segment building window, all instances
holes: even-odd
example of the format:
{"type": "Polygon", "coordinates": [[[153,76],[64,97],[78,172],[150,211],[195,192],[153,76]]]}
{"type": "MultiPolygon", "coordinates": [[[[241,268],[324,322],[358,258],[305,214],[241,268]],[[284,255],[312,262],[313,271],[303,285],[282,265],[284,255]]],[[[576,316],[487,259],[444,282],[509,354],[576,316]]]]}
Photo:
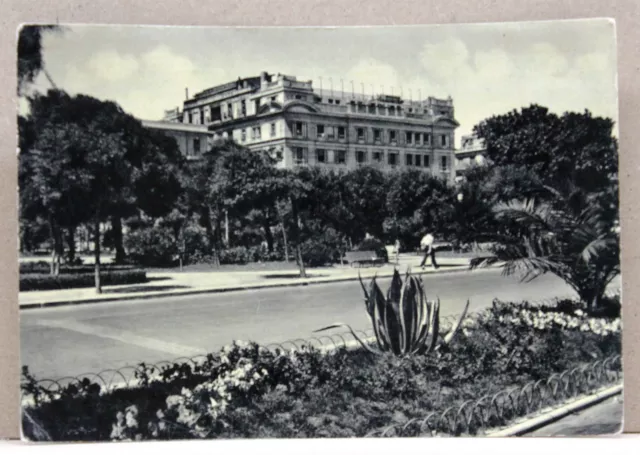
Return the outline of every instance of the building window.
{"type": "Polygon", "coordinates": [[[391,116],[395,116],[395,108],[394,106],[390,106],[388,109],[390,117],[391,116]]]}
{"type": "Polygon", "coordinates": [[[363,128],[357,128],[357,140],[360,141],[364,142],[365,140],[365,129],[363,128]]]}
{"type": "Polygon", "coordinates": [[[299,100],[302,99],[302,96],[297,94],[295,95],[295,99],[299,100]]]}
{"type": "Polygon", "coordinates": [[[246,102],[247,101],[243,100],[241,102],[241,114],[242,116],[246,116],[246,102]]]}
{"type": "Polygon", "coordinates": [[[409,144],[413,144],[413,133],[408,131],[406,133],[406,143],[409,144]]]}
{"type": "Polygon", "coordinates": [[[340,100],[335,100],[335,104],[338,105],[340,104],[340,100]]]}
{"type": "Polygon", "coordinates": [[[337,164],[346,164],[346,151],[344,150],[338,150],[334,152],[334,162],[337,164]]]}
{"type": "Polygon", "coordinates": [[[307,160],[307,156],[306,149],[301,147],[296,147],[293,149],[294,155],[294,163],[298,165],[302,164],[306,164],[307,160]]]}
{"type": "Polygon", "coordinates": [[[331,104],[333,104],[333,99],[328,99],[328,103],[331,104]]]}
{"type": "Polygon", "coordinates": [[[429,145],[430,145],[431,141],[431,134],[427,133],[423,133],[423,140],[424,144],[429,145]]]}
{"type": "Polygon", "coordinates": [[[360,113],[366,113],[366,106],[360,102],[358,103],[357,112],[360,113]]]}
{"type": "Polygon", "coordinates": [[[204,110],[201,110],[200,113],[200,124],[205,124],[205,119],[204,110]]]}
{"type": "Polygon", "coordinates": [[[328,139],[333,140],[331,139],[335,139],[335,127],[331,126],[328,126],[326,129],[326,134],[328,139]]]}
{"type": "Polygon", "coordinates": [[[414,157],[415,162],[415,166],[420,167],[421,165],[421,155],[416,154],[414,157]]]}
{"type": "Polygon", "coordinates": [[[276,96],[272,96],[271,98],[271,102],[274,103],[275,103],[277,99],[276,96]]]}
{"type": "Polygon", "coordinates": [[[370,104],[368,107],[368,113],[371,114],[376,114],[376,108],[375,104],[370,104]]]}
{"type": "Polygon", "coordinates": [[[426,155],[425,154],[423,161],[423,166],[428,168],[429,166],[430,168],[430,156],[426,155]]]}
{"type": "Polygon", "coordinates": [[[322,149],[316,149],[316,161],[319,163],[326,163],[326,150],[322,149]]]}
{"type": "Polygon", "coordinates": [[[413,155],[408,153],[406,154],[405,155],[405,165],[408,166],[413,166],[413,155]]]}
{"type": "Polygon", "coordinates": [[[396,166],[397,164],[397,153],[395,152],[389,152],[388,155],[388,164],[391,166],[396,166]]]}
{"type": "Polygon", "coordinates": [[[346,132],[345,131],[345,127],[341,126],[339,127],[338,128],[338,138],[342,140],[343,139],[345,139],[346,132]]]}
{"type": "Polygon", "coordinates": [[[441,134],[441,145],[442,147],[446,147],[447,145],[447,135],[443,134],[442,136],[441,134]]]}
{"type": "Polygon", "coordinates": [[[242,129],[241,132],[241,141],[244,142],[246,141],[246,129],[242,129]]]}
{"type": "Polygon", "coordinates": [[[304,124],[301,122],[295,122],[294,127],[294,133],[296,137],[303,137],[304,135],[304,124]]]}
{"type": "Polygon", "coordinates": [[[193,141],[193,150],[194,154],[198,154],[201,150],[201,145],[200,138],[194,138],[193,141]]]}
{"type": "Polygon", "coordinates": [[[397,141],[397,136],[396,132],[397,131],[391,130],[389,132],[389,139],[390,143],[396,143],[397,141]]]}
{"type": "Polygon", "coordinates": [[[193,122],[193,113],[191,112],[189,112],[188,117],[188,123],[192,124],[193,122]]]}
{"type": "Polygon", "coordinates": [[[281,150],[277,150],[275,156],[277,161],[282,161],[283,159],[283,152],[281,150]]]}
{"type": "Polygon", "coordinates": [[[383,161],[383,152],[376,151],[374,152],[373,153],[373,162],[378,163],[382,163],[383,161]]]}
{"type": "Polygon", "coordinates": [[[380,143],[382,139],[382,131],[379,129],[374,129],[373,132],[374,136],[374,140],[376,143],[380,143]]]}
{"type": "Polygon", "coordinates": [[[356,160],[359,165],[365,164],[367,161],[367,153],[366,151],[358,150],[360,151],[356,151],[356,160]]]}
{"type": "Polygon", "coordinates": [[[228,103],[227,106],[227,117],[232,118],[233,118],[233,108],[231,103],[228,103]]]}
{"type": "Polygon", "coordinates": [[[447,162],[447,158],[446,156],[442,156],[441,159],[441,171],[446,172],[448,169],[447,162]]]}
{"type": "Polygon", "coordinates": [[[262,139],[261,138],[261,128],[259,125],[258,127],[254,127],[252,133],[252,138],[258,140],[262,139]]]}
{"type": "Polygon", "coordinates": [[[275,123],[271,123],[270,128],[270,133],[272,138],[276,136],[276,125],[275,123]]]}
{"type": "Polygon", "coordinates": [[[324,138],[325,130],[324,125],[317,125],[317,138],[322,139],[320,138],[324,138]]]}

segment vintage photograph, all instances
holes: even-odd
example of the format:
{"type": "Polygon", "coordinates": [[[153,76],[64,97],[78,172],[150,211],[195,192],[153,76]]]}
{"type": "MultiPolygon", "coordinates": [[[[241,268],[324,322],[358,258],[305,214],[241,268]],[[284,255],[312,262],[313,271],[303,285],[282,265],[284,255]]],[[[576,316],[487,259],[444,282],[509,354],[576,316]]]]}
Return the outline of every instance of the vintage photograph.
{"type": "Polygon", "coordinates": [[[182,27],[61,24],[24,25],[17,31],[20,309],[22,437],[30,441],[142,441],[175,439],[562,436],[615,434],[622,429],[621,288],[618,159],[618,108],[615,23],[609,19],[534,22],[370,27],[182,27]]]}

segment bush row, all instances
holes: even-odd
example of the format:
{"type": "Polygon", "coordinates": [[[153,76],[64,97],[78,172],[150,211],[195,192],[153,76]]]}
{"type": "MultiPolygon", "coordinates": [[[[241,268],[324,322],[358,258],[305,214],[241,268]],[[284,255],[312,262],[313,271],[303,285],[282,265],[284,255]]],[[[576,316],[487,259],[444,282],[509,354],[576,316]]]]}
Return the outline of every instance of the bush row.
{"type": "MultiPolygon", "coordinates": [[[[159,378],[152,377],[155,367],[141,365],[137,376],[143,385],[139,388],[100,393],[100,387],[87,379],[66,387],[54,397],[48,395],[25,370],[22,391],[35,404],[29,407],[29,415],[45,429],[53,440],[78,440],[267,437],[341,437],[364,436],[369,430],[423,416],[428,412],[439,411],[511,386],[520,385],[621,352],[619,319],[594,325],[591,317],[574,314],[583,324],[563,326],[563,320],[541,324],[528,306],[514,312],[498,301],[493,308],[466,320],[456,342],[430,354],[405,357],[372,356],[363,350],[339,350],[328,356],[312,349],[299,352],[271,352],[253,343],[235,343],[197,364],[179,363],[163,367],[159,378]],[[504,319],[506,310],[522,318],[504,319]]],[[[26,438],[37,437],[32,433],[25,433],[26,438]]]]}
{"type": "MultiPolygon", "coordinates": [[[[31,273],[20,273],[19,291],[26,291],[64,289],[92,287],[95,285],[95,278],[94,273],[68,273],[55,276],[47,274],[31,273]]],[[[130,270],[108,270],[101,273],[101,285],[107,285],[135,284],[147,282],[146,271],[132,269],[130,270]]]]}
{"type": "MultiPolygon", "coordinates": [[[[26,262],[20,263],[20,274],[45,274],[49,273],[51,267],[50,262],[44,261],[39,261],[35,262],[26,262]]],[[[94,269],[94,265],[91,264],[87,265],[73,265],[61,264],[60,271],[61,274],[93,273],[94,269]]],[[[123,265],[103,264],[102,269],[106,271],[117,271],[132,270],[134,266],[128,265],[123,265]]]]}

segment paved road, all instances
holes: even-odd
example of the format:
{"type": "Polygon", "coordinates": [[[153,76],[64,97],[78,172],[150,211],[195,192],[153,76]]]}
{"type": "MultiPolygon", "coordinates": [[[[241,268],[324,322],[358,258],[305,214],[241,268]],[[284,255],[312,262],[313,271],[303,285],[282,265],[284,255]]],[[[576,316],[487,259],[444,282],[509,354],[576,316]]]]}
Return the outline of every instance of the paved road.
{"type": "MultiPolygon", "coordinates": [[[[361,289],[357,281],[348,282],[191,296],[161,298],[150,300],[134,300],[23,311],[21,317],[22,364],[27,365],[37,377],[55,378],[135,364],[142,361],[152,362],[208,352],[219,348],[235,339],[256,341],[262,343],[279,342],[298,337],[311,337],[313,330],[337,321],[349,323],[355,328],[369,328],[369,322],[364,309],[361,289]]],[[[502,277],[498,269],[427,276],[424,279],[428,296],[440,296],[443,315],[459,313],[468,297],[472,301],[471,309],[479,309],[490,304],[494,297],[511,300],[548,298],[573,294],[568,286],[552,276],[542,277],[526,285],[512,278],[502,277]]],[[[390,279],[384,279],[379,282],[385,289],[390,279]]]]}

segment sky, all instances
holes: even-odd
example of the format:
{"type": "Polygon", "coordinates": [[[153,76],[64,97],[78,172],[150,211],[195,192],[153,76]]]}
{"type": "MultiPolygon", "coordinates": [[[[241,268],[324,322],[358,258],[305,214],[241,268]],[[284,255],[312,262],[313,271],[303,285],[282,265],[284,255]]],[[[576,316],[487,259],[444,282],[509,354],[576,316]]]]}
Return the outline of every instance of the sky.
{"type": "MultiPolygon", "coordinates": [[[[187,87],[190,95],[212,86],[245,77],[257,76],[262,71],[292,75],[301,80],[312,80],[315,87],[329,88],[331,79],[334,90],[351,91],[351,80],[357,92],[366,92],[403,94],[405,98],[452,97],[459,127],[457,138],[472,131],[474,125],[486,118],[537,103],[557,113],[589,110],[595,115],[609,117],[618,122],[615,30],[613,22],[605,19],[566,21],[420,26],[314,28],[163,27],[154,26],[66,25],[62,32],[44,35],[43,54],[46,67],[56,86],[72,94],[81,93],[118,102],[124,110],[141,119],[161,119],[164,110],[182,106],[187,87]]],[[[42,73],[32,88],[41,91],[51,87],[42,73]]]]}

